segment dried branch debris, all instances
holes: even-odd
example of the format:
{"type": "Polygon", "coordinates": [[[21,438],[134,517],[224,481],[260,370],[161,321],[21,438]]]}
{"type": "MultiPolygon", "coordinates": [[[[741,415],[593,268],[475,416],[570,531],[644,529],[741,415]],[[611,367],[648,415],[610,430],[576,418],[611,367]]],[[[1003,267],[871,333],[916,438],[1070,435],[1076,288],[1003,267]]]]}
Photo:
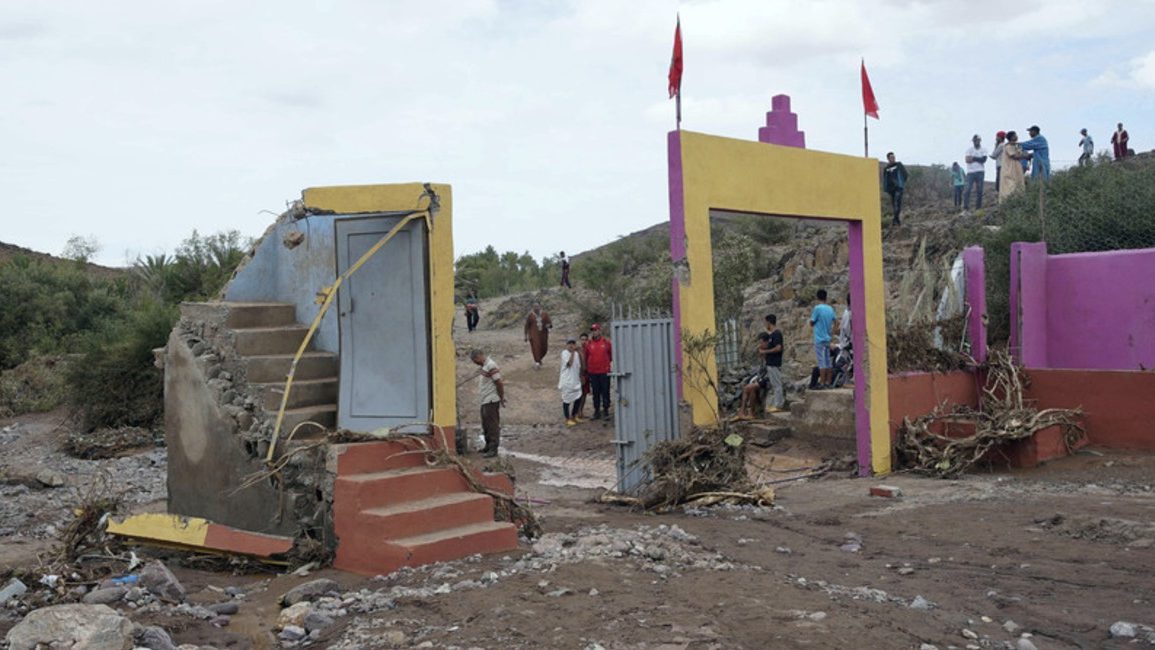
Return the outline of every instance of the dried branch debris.
{"type": "Polygon", "coordinates": [[[1004,444],[1028,438],[1051,426],[1061,426],[1068,449],[1072,448],[1086,435],[1080,421],[1082,414],[1078,409],[1037,409],[1024,400],[1023,393],[1029,382],[1029,377],[1004,350],[994,350],[982,370],[986,373],[986,384],[982,392],[979,410],[964,406],[942,404],[931,413],[912,420],[904,417],[896,450],[901,463],[915,472],[944,477],[954,477],[964,472],[1004,444]],[[972,427],[974,433],[964,436],[965,430],[972,427]]]}

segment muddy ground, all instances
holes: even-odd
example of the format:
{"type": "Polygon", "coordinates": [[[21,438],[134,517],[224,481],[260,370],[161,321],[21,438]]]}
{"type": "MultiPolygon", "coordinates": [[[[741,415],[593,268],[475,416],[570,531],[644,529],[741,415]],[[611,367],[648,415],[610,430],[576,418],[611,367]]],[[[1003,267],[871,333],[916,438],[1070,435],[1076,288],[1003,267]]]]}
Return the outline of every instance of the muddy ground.
{"type": "MultiPolygon", "coordinates": [[[[163,555],[197,604],[233,599],[241,606],[225,628],[166,607],[123,610],[134,620],[167,628],[174,642],[226,648],[276,648],[277,599],[287,588],[322,576],[338,581],[341,592],[318,604],[334,621],[313,636],[309,647],[560,648],[914,648],[1128,648],[1153,646],[1142,626],[1155,626],[1155,456],[1092,449],[1034,470],[972,475],[953,482],[899,475],[884,480],[902,489],[901,499],[869,497],[868,488],[883,481],[830,474],[820,479],[780,483],[774,508],[730,507],[653,516],[593,502],[615,480],[611,424],[588,422],[574,428],[562,427],[555,362],[534,370],[518,329],[487,330],[484,311],[481,331],[458,334],[458,348],[485,347],[503,367],[510,388],[502,455],[515,468],[520,495],[533,501],[547,535],[506,556],[472,558],[371,579],[327,570],[304,576],[202,570],[179,556],[163,555]],[[1119,620],[1137,624],[1137,637],[1112,638],[1108,629],[1119,620]]],[[[162,508],[153,488],[163,484],[163,449],[102,461],[63,460],[52,444],[60,432],[51,416],[0,421],[0,455],[0,474],[65,463],[66,487],[0,487],[6,521],[0,522],[0,564],[32,566],[65,516],[72,493],[102,470],[126,468],[139,484],[134,508],[162,508]]],[[[822,460],[803,440],[788,439],[754,455],[760,478],[777,479],[822,460]]],[[[462,422],[476,435],[477,417],[471,380],[460,391],[462,422]]],[[[17,612],[0,608],[0,634],[17,620],[17,612]]],[[[465,380],[473,370],[462,356],[458,377],[465,380]]],[[[562,316],[558,334],[578,326],[562,316]]]]}

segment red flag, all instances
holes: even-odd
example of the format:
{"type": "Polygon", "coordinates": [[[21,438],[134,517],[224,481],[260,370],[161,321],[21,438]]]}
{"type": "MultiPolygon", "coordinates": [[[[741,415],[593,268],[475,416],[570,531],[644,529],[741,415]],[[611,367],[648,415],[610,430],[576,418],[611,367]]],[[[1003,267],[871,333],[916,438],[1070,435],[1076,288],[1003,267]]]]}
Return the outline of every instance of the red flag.
{"type": "Polygon", "coordinates": [[[879,120],[878,110],[879,106],[875,98],[873,90],[863,60],[861,70],[862,97],[865,116],[866,115],[879,120]]]}
{"type": "Polygon", "coordinates": [[[670,98],[680,95],[680,91],[683,69],[683,64],[682,43],[680,31],[680,17],[679,15],[675,31],[673,51],[668,76],[668,89],[670,98]]]}

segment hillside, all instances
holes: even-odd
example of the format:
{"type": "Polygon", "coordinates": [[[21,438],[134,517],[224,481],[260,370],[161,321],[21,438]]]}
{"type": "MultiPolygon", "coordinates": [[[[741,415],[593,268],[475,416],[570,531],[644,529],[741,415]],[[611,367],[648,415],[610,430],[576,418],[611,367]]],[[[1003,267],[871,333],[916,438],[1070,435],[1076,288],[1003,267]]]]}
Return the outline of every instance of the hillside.
{"type": "MultiPolygon", "coordinates": [[[[20,257],[47,262],[58,263],[76,263],[72,261],[12,244],[0,242],[0,264],[4,264],[15,258],[20,257]]],[[[84,263],[85,271],[105,279],[110,279],[122,276],[126,273],[127,269],[103,266],[91,263],[84,263]]]]}

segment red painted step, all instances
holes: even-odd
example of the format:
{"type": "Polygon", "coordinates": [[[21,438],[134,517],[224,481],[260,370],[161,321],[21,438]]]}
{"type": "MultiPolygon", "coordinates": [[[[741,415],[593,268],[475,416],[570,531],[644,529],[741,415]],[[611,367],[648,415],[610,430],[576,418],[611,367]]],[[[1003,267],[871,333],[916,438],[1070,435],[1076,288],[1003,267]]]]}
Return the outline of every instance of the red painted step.
{"type": "Polygon", "coordinates": [[[494,522],[494,506],[492,498],[483,494],[471,492],[461,492],[432,497],[385,507],[362,510],[355,518],[355,525],[359,534],[379,535],[387,539],[398,539],[431,533],[445,528],[448,521],[454,526],[475,523],[494,522]]]}
{"type": "Polygon", "coordinates": [[[357,511],[369,508],[386,506],[440,495],[470,491],[469,484],[456,468],[442,468],[411,467],[372,473],[338,476],[334,488],[334,499],[342,508],[349,507],[357,511]]]}
{"type": "Polygon", "coordinates": [[[425,447],[434,445],[432,436],[416,439],[402,439],[332,445],[330,454],[336,459],[336,471],[339,477],[373,473],[402,468],[425,466],[427,454],[423,452],[425,447]]]}
{"type": "Polygon", "coordinates": [[[477,553],[494,553],[517,549],[517,530],[513,524],[492,521],[465,525],[407,538],[383,541],[366,536],[343,538],[337,550],[334,566],[339,569],[367,575],[386,574],[405,566],[416,566],[435,562],[456,560],[477,553]]]}

